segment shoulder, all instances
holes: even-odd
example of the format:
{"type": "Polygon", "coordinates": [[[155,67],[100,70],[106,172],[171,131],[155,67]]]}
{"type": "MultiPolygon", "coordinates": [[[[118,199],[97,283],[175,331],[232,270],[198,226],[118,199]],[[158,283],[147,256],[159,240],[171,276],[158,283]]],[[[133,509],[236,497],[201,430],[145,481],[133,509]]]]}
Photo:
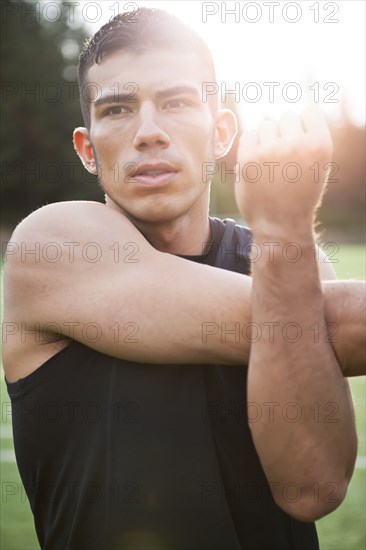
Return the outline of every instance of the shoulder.
{"type": "Polygon", "coordinates": [[[126,245],[133,245],[132,251],[144,255],[151,248],[136,227],[122,214],[101,203],[84,201],[70,201],[49,204],[33,212],[17,226],[8,244],[4,259],[4,285],[7,303],[18,303],[21,296],[24,303],[28,303],[38,296],[46,300],[51,290],[63,289],[66,294],[70,286],[80,279],[90,278],[90,266],[95,277],[110,270],[115,262],[123,261],[123,254],[131,253],[131,247],[126,251],[126,245]]]}
{"type": "MultiPolygon", "coordinates": [[[[251,232],[250,228],[246,226],[236,222],[233,220],[229,220],[235,224],[235,230],[241,237],[250,242],[253,240],[252,232],[251,232]]],[[[227,222],[227,220],[224,221],[227,222]]]]}
{"type": "Polygon", "coordinates": [[[97,223],[100,218],[104,219],[115,214],[112,210],[101,203],[90,201],[67,201],[48,204],[34,211],[21,221],[16,227],[12,236],[11,241],[16,241],[21,237],[34,236],[34,231],[40,232],[46,229],[52,233],[59,233],[62,228],[66,233],[69,227],[74,228],[82,229],[85,223],[93,219],[97,223]]]}
{"type": "Polygon", "coordinates": [[[72,250],[76,251],[80,247],[94,244],[95,248],[101,248],[110,246],[117,241],[136,241],[141,246],[146,242],[143,236],[131,222],[122,214],[101,203],[89,201],[68,201],[49,204],[33,212],[20,222],[13,232],[6,249],[5,260],[6,265],[11,265],[19,263],[38,264],[45,260],[48,264],[53,263],[52,257],[61,259],[72,250]]]}
{"type": "Polygon", "coordinates": [[[234,219],[230,218],[221,219],[215,218],[210,218],[215,222],[220,224],[223,230],[226,237],[237,239],[250,243],[252,240],[252,233],[250,229],[246,226],[236,222],[234,219]]]}
{"type": "Polygon", "coordinates": [[[227,218],[223,220],[216,220],[220,223],[222,233],[219,246],[220,252],[216,261],[216,266],[232,271],[250,276],[250,256],[252,240],[252,234],[249,228],[242,225],[238,224],[232,218],[227,218]]]}

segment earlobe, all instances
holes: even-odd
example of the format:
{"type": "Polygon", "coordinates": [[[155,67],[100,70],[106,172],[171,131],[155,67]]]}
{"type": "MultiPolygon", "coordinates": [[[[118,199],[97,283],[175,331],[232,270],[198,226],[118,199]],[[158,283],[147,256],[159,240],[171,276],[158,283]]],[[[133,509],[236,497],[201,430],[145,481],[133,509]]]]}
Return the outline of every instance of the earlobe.
{"type": "Polygon", "coordinates": [[[238,129],[236,117],[232,111],[225,109],[218,112],[216,123],[215,155],[215,158],[219,158],[225,155],[230,149],[237,133],[238,129]]]}
{"type": "Polygon", "coordinates": [[[96,161],[94,155],[93,149],[90,141],[89,134],[88,130],[83,127],[79,127],[74,130],[73,135],[73,139],[74,147],[78,155],[84,166],[90,173],[95,174],[97,173],[96,165],[96,161]]]}

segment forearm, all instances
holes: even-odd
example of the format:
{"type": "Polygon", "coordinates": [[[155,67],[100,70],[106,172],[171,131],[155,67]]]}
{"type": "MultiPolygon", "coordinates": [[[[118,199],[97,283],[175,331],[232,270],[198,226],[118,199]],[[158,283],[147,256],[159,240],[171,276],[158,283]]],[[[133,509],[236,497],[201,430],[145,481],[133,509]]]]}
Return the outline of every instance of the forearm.
{"type": "MultiPolygon", "coordinates": [[[[356,450],[353,410],[347,384],[343,377],[330,343],[324,338],[314,338],[314,327],[325,327],[325,304],[316,264],[309,249],[311,234],[296,242],[301,243],[302,253],[301,259],[297,263],[285,262],[282,257],[276,257],[270,262],[263,260],[253,265],[252,321],[261,325],[267,323],[276,328],[278,337],[263,334],[261,338],[252,343],[248,374],[248,402],[272,404],[274,411],[282,411],[272,417],[263,414],[260,420],[250,425],[254,442],[268,480],[274,486],[274,496],[279,505],[289,513],[303,520],[312,520],[331,511],[343,500],[348,482],[352,474],[356,450]],[[289,483],[298,488],[298,499],[291,502],[285,490],[289,483]],[[334,484],[333,503],[326,502],[330,484],[334,484]],[[318,503],[315,497],[315,490],[319,492],[318,503]]],[[[340,334],[338,351],[342,356],[343,329],[340,334]]],[[[332,319],[332,307],[328,308],[328,322],[340,323],[332,319]]],[[[338,293],[335,285],[329,295],[338,293]]],[[[261,242],[262,234],[255,238],[261,242]]]]}
{"type": "MultiPolygon", "coordinates": [[[[233,274],[226,272],[227,282],[223,279],[219,280],[210,276],[206,280],[206,285],[215,285],[219,296],[224,298],[225,309],[220,318],[215,304],[207,302],[204,295],[200,298],[197,294],[197,301],[202,300],[203,303],[197,305],[204,314],[201,325],[202,345],[216,352],[215,360],[225,363],[241,364],[248,361],[251,344],[258,338],[283,338],[276,322],[271,323],[269,318],[260,323],[253,320],[251,302],[252,280],[247,278],[241,284],[233,274]],[[242,300],[230,301],[233,291],[242,296],[242,300]]],[[[333,280],[321,282],[323,294],[325,320],[320,321],[315,317],[311,317],[307,326],[301,328],[314,344],[321,341],[332,345],[344,377],[366,375],[366,346],[365,342],[366,326],[366,285],[364,281],[333,280]]],[[[302,297],[301,306],[307,302],[302,297]]]]}
{"type": "MultiPolygon", "coordinates": [[[[264,326],[252,324],[251,303],[252,278],[193,262],[155,250],[126,218],[100,204],[88,203],[66,203],[47,206],[35,212],[18,226],[12,240],[12,253],[6,258],[5,283],[4,344],[12,351],[11,344],[22,347],[23,328],[30,329],[28,340],[33,337],[38,341],[42,327],[60,327],[59,334],[73,338],[96,350],[125,360],[153,363],[203,363],[242,364],[248,362],[251,342],[268,334],[271,329],[267,320],[264,326]],[[49,242],[56,243],[63,252],[62,261],[54,263],[36,261],[32,255],[23,260],[21,252],[23,245],[30,251],[38,244],[42,250],[49,242]],[[90,266],[81,252],[91,243],[96,243],[101,251],[100,261],[93,263],[93,278],[89,274],[90,266]],[[132,262],[124,259],[125,253],[117,262],[114,254],[116,245],[123,251],[132,244],[135,255],[132,262]],[[78,234],[78,242],[71,260],[65,244],[74,242],[74,234],[78,234]],[[92,323],[100,333],[96,338],[85,329],[92,323]],[[121,236],[119,242],[111,240],[110,235],[121,236]],[[65,216],[71,222],[65,226],[65,216]],[[37,233],[37,244],[33,239],[37,233]]],[[[339,330],[333,345],[341,365],[347,365],[347,375],[365,373],[364,324],[365,283],[356,282],[338,282],[324,282],[327,321],[336,324],[339,330]]],[[[316,325],[314,318],[307,329],[314,339],[325,339],[324,325],[316,325]]],[[[43,341],[52,343],[53,334],[46,333],[43,341]]]]}
{"type": "MultiPolygon", "coordinates": [[[[252,278],[224,270],[201,265],[173,256],[153,251],[153,257],[144,259],[139,264],[127,264],[123,266],[125,273],[111,274],[108,281],[109,287],[102,302],[93,313],[88,311],[74,332],[75,338],[100,351],[119,358],[138,362],[167,363],[243,364],[248,363],[252,343],[258,339],[281,338],[281,332],[269,317],[260,322],[252,317],[252,278]],[[96,319],[101,328],[101,338],[97,340],[83,340],[87,334],[82,329],[89,321],[96,319]],[[127,292],[121,295],[117,292],[121,286],[121,281],[127,292]],[[150,276],[146,285],[146,273],[150,276]],[[119,334],[114,327],[120,327],[119,334]]],[[[364,315],[365,283],[342,281],[326,281],[323,285],[326,308],[326,323],[315,316],[310,317],[307,325],[302,327],[304,335],[314,343],[330,341],[345,376],[365,374],[365,319],[364,315]],[[325,324],[330,324],[331,330],[327,333],[325,324]]],[[[89,293],[87,283],[83,281],[83,287],[75,296],[72,305],[73,310],[70,320],[79,319],[82,306],[78,300],[89,293]]],[[[54,317],[43,322],[55,321],[54,317]]],[[[64,312],[62,320],[68,320],[64,312]]],[[[68,330],[68,324],[60,323],[68,330]]]]}
{"type": "MultiPolygon", "coordinates": [[[[326,281],[322,283],[325,305],[325,314],[326,322],[330,325],[329,328],[328,338],[331,342],[344,376],[350,377],[364,375],[366,374],[366,283],[363,281],[340,281],[326,281]]],[[[326,338],[326,334],[323,330],[323,339],[326,338]]]]}
{"type": "MultiPolygon", "coordinates": [[[[250,277],[193,263],[174,256],[153,251],[153,257],[143,257],[137,264],[107,265],[94,279],[80,278],[80,286],[76,277],[71,288],[67,281],[69,268],[51,278],[55,288],[53,300],[57,305],[53,311],[41,313],[41,305],[50,303],[42,297],[41,275],[32,277],[32,291],[27,296],[34,297],[39,286],[40,297],[36,309],[32,303],[21,311],[34,313],[35,318],[29,320],[9,307],[5,307],[4,343],[22,345],[23,328],[29,329],[28,342],[33,331],[39,327],[60,326],[65,337],[71,337],[96,350],[119,358],[138,362],[159,363],[214,363],[234,365],[248,363],[252,343],[259,338],[281,338],[281,331],[269,318],[260,323],[252,319],[251,303],[252,281],[250,277]],[[90,301],[89,297],[96,294],[92,285],[103,277],[103,273],[110,273],[103,289],[103,299],[90,301]],[[85,329],[91,321],[97,327],[101,337],[88,339],[89,334],[85,329]],[[85,297],[89,306],[85,310],[85,297]],[[146,284],[146,273],[150,276],[146,284]],[[65,285],[65,292],[59,292],[65,285]]],[[[365,283],[357,281],[328,281],[323,283],[326,317],[326,322],[331,325],[331,331],[327,334],[324,323],[312,318],[303,330],[315,343],[330,339],[345,377],[365,374],[365,283]]],[[[17,275],[8,270],[7,301],[18,293],[11,291],[11,282],[24,278],[24,268],[21,264],[17,275]]],[[[44,341],[52,343],[54,335],[47,333],[44,341]]]]}

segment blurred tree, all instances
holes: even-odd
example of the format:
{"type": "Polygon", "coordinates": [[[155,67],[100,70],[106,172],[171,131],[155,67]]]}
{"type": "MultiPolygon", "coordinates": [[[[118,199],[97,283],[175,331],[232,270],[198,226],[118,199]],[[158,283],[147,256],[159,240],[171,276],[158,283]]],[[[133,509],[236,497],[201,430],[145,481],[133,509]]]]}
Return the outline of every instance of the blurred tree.
{"type": "Polygon", "coordinates": [[[344,110],[342,125],[333,127],[332,132],[334,144],[333,164],[333,175],[330,175],[330,180],[318,216],[324,229],[322,235],[323,241],[352,242],[365,243],[365,199],[366,167],[365,128],[353,125],[344,110]]]}
{"type": "MultiPolygon", "coordinates": [[[[2,144],[1,187],[3,210],[1,223],[12,227],[29,213],[43,204],[64,200],[103,200],[103,194],[95,178],[86,172],[73,150],[72,133],[74,127],[83,124],[80,109],[76,73],[77,60],[81,46],[86,37],[83,21],[71,16],[70,3],[62,0],[51,2],[28,0],[7,0],[1,2],[2,45],[1,50],[1,140],[2,144]]],[[[340,180],[330,183],[319,214],[322,226],[326,228],[323,237],[329,240],[364,241],[365,129],[352,125],[344,109],[343,125],[333,128],[335,146],[334,161],[339,168],[333,179],[340,180]]],[[[212,215],[238,217],[233,191],[234,175],[230,173],[236,161],[237,137],[230,152],[217,163],[212,187],[210,211],[212,215]]],[[[224,107],[230,108],[238,115],[238,106],[230,95],[224,107]]]]}
{"type": "Polygon", "coordinates": [[[82,123],[76,75],[76,67],[80,48],[86,37],[83,27],[71,23],[70,12],[62,2],[56,3],[42,11],[42,2],[18,0],[1,2],[2,47],[1,54],[2,123],[1,128],[2,154],[2,197],[3,211],[2,222],[12,226],[33,210],[46,203],[63,200],[82,199],[103,200],[103,195],[94,176],[89,175],[82,166],[74,151],[72,143],[72,130],[82,123]]]}

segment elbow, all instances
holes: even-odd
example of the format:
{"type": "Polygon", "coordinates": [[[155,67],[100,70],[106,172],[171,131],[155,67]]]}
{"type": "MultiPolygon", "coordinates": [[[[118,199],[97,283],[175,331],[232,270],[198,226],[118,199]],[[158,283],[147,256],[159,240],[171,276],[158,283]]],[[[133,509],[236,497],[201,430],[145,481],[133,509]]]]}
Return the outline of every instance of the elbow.
{"type": "Polygon", "coordinates": [[[336,510],[344,500],[348,489],[349,480],[343,479],[336,482],[327,482],[322,485],[317,482],[312,486],[303,488],[297,486],[297,497],[274,497],[276,504],[284,511],[293,518],[302,522],[314,522],[336,510]]]}
{"type": "Polygon", "coordinates": [[[357,453],[357,437],[354,431],[354,436],[349,443],[347,454],[338,463],[331,465],[329,461],[324,460],[323,465],[324,467],[315,473],[313,467],[313,477],[306,479],[302,478],[297,484],[293,483],[286,483],[283,487],[282,491],[274,491],[273,496],[275,501],[278,506],[289,515],[295,519],[302,522],[314,522],[331,513],[337,509],[345,499],[350,481],[352,477],[355,465],[357,453]],[[287,486],[291,486],[289,491],[284,490],[287,486]],[[292,490],[296,484],[296,491],[292,490]]]}

